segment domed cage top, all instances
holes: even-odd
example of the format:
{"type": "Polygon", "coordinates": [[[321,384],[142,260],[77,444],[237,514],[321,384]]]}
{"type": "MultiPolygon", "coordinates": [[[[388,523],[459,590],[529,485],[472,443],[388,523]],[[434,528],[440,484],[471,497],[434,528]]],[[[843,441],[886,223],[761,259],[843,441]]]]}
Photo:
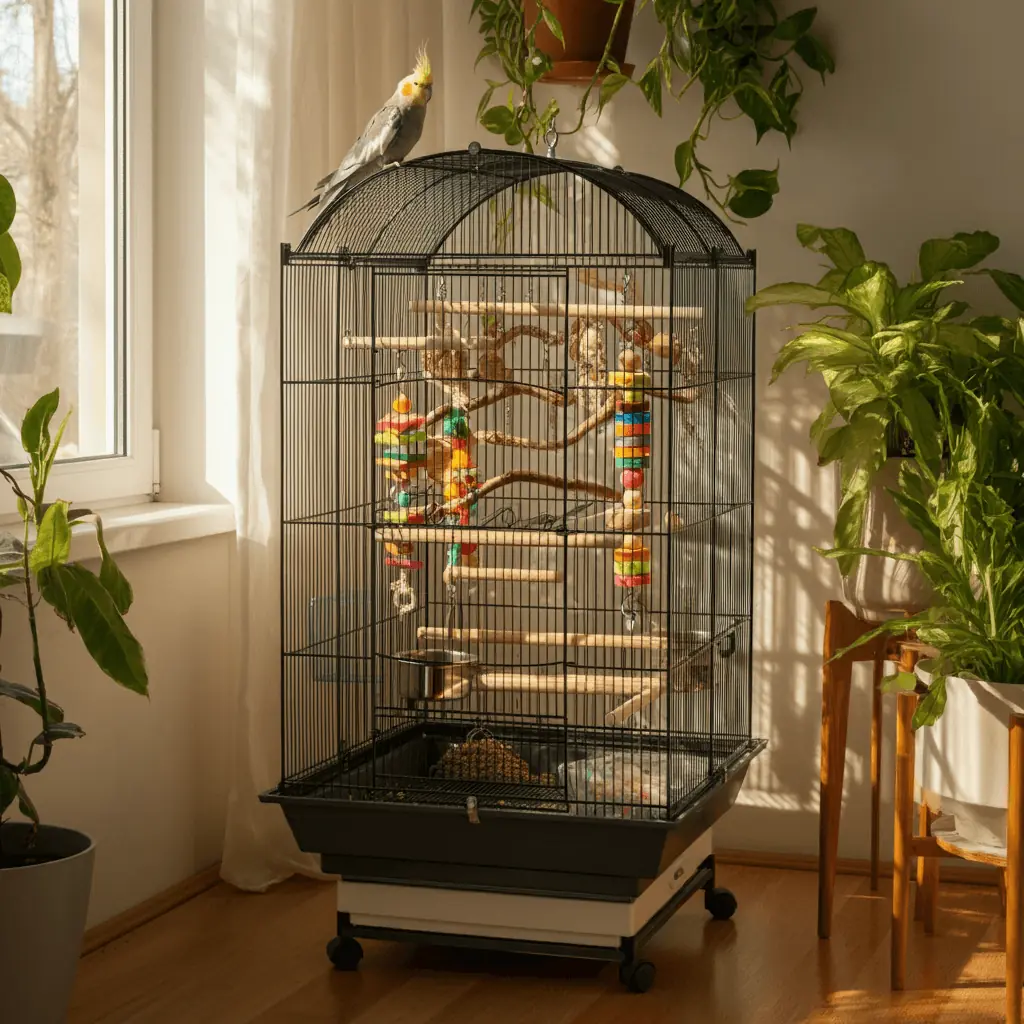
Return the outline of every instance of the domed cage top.
{"type": "MultiPolygon", "coordinates": [[[[329,203],[282,264],[282,779],[268,799],[283,803],[304,847],[359,864],[372,827],[329,827],[330,814],[432,810],[553,821],[641,821],[675,830],[688,819],[706,824],[731,803],[749,761],[763,744],[750,736],[753,489],[753,327],[743,305],[754,289],[754,259],[706,207],[672,185],[621,170],[472,147],[379,171],[329,203]]],[[[592,838],[541,859],[594,856],[592,838]]],[[[525,855],[496,846],[478,854],[493,866],[525,855]]]]}

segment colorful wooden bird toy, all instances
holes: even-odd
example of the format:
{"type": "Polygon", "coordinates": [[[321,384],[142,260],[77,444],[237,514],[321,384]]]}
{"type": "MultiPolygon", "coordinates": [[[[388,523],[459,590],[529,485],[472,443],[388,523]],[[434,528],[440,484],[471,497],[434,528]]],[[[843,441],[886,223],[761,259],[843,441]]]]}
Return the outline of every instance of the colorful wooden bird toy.
{"type": "MultiPolygon", "coordinates": [[[[619,370],[608,374],[609,384],[617,390],[615,421],[615,466],[622,472],[620,477],[623,488],[622,506],[641,525],[644,520],[644,471],[650,466],[651,440],[651,404],[646,395],[652,380],[643,368],[642,358],[633,348],[626,348],[618,357],[619,370]]],[[[640,536],[627,536],[622,546],[614,550],[614,582],[617,587],[630,588],[649,586],[651,582],[651,553],[640,536]]]]}
{"type": "MultiPolygon", "coordinates": [[[[402,390],[392,403],[392,412],[376,423],[374,441],[379,448],[376,463],[385,468],[385,476],[391,483],[390,493],[395,507],[384,511],[383,518],[387,523],[418,524],[425,522],[425,508],[413,506],[412,485],[420,471],[426,466],[427,444],[424,417],[412,414],[410,398],[402,390]]],[[[423,563],[415,558],[415,545],[404,541],[390,541],[385,544],[385,565],[401,570],[398,579],[392,586],[394,604],[402,615],[415,609],[416,602],[415,592],[409,583],[408,573],[422,569],[423,563]]]]}
{"type": "MultiPolygon", "coordinates": [[[[450,445],[450,458],[445,466],[443,498],[449,502],[466,498],[478,485],[476,466],[472,456],[474,442],[465,412],[456,407],[446,414],[443,423],[443,433],[450,445]]],[[[477,565],[476,544],[455,543],[449,547],[447,562],[448,567],[461,566],[473,567],[477,565]]],[[[476,502],[460,504],[445,520],[448,525],[468,526],[476,515],[476,502]]]]}

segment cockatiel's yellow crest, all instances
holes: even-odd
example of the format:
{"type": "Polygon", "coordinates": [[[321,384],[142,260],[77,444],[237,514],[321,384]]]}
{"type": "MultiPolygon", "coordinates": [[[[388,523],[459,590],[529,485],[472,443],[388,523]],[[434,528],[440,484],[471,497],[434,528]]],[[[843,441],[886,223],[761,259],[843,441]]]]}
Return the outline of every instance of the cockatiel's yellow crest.
{"type": "Polygon", "coordinates": [[[426,44],[422,44],[418,52],[415,65],[413,75],[421,85],[432,85],[432,70],[430,60],[426,50],[426,44]]]}

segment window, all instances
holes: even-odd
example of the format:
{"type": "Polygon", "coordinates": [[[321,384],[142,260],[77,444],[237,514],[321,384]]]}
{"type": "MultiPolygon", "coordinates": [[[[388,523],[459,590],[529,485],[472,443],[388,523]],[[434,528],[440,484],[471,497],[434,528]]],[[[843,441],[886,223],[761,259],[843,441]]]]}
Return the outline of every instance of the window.
{"type": "Polygon", "coordinates": [[[13,183],[20,205],[11,231],[22,255],[23,275],[13,300],[13,317],[0,317],[0,465],[23,463],[18,430],[23,412],[40,394],[60,386],[63,412],[73,410],[51,486],[52,495],[92,502],[146,495],[152,492],[152,404],[149,300],[151,264],[151,9],[147,0],[0,0],[0,169],[13,183]]]}

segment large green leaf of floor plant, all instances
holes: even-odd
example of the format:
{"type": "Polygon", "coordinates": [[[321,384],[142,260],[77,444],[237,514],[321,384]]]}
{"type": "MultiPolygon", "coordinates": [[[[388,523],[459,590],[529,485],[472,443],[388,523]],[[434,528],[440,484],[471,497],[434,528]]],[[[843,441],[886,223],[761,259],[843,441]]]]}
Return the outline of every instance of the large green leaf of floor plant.
{"type": "MultiPolygon", "coordinates": [[[[42,715],[42,706],[39,694],[35,690],[17,683],[13,683],[0,679],[0,697],[6,697],[14,700],[30,708],[38,714],[42,715]]],[[[64,711],[58,704],[48,700],[48,719],[54,723],[63,721],[64,711]]]]}
{"type": "Polygon", "coordinates": [[[97,577],[82,566],[76,564],[54,565],[39,575],[40,590],[45,600],[79,633],[88,652],[101,670],[121,685],[140,694],[148,693],[148,678],[141,646],[124,621],[113,598],[97,577]]]}

